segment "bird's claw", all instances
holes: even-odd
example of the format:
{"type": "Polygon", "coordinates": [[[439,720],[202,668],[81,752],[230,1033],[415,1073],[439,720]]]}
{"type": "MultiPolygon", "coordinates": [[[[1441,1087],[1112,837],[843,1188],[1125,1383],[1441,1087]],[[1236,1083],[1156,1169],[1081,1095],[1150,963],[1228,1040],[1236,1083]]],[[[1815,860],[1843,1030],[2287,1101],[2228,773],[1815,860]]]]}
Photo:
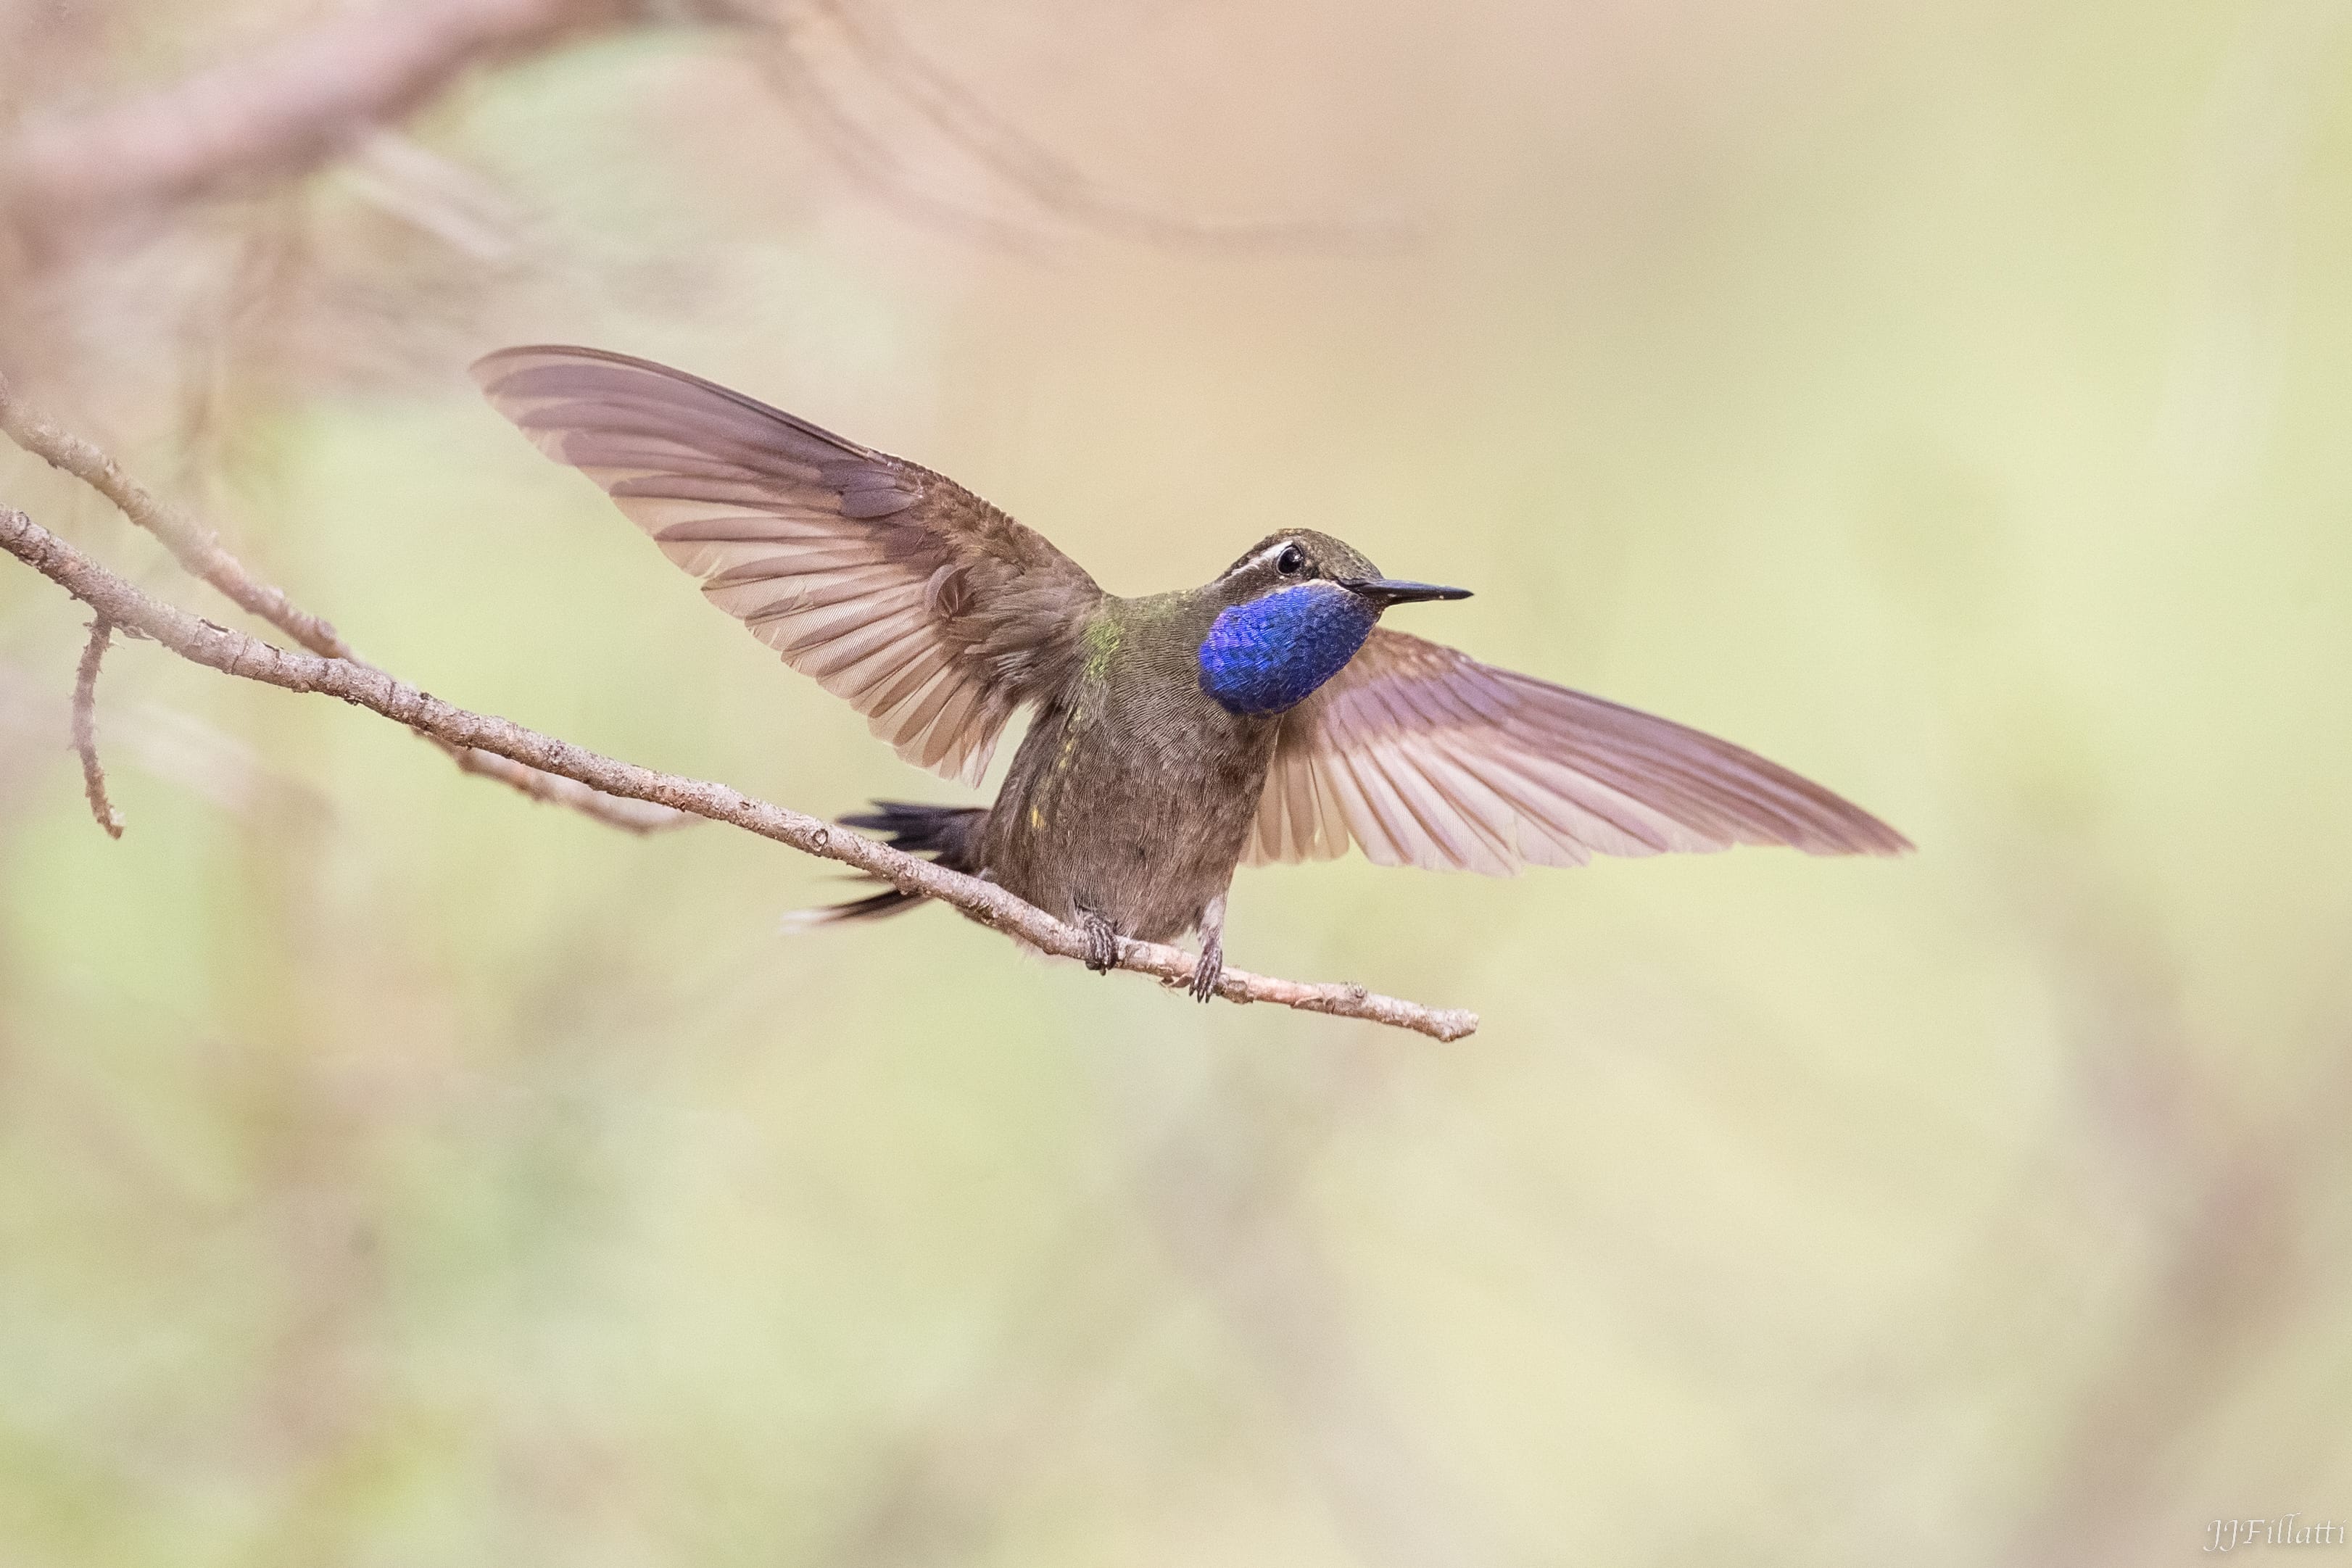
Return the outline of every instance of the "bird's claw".
{"type": "Polygon", "coordinates": [[[1084,961],[1089,970],[1096,973],[1107,973],[1115,967],[1118,954],[1118,936],[1110,922],[1099,915],[1089,913],[1082,918],[1081,926],[1086,938],[1087,952],[1084,961]]]}
{"type": "Polygon", "coordinates": [[[1206,1003],[1216,994],[1223,968],[1221,943],[1212,941],[1205,946],[1194,967],[1188,989],[1196,1001],[1206,1003]]]}

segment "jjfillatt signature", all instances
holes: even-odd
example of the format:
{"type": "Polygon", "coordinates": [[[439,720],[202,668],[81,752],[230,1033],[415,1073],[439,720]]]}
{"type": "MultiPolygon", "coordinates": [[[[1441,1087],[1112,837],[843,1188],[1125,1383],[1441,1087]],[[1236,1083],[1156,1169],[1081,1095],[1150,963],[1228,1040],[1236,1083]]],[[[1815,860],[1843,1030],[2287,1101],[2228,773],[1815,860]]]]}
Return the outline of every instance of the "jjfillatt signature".
{"type": "Polygon", "coordinates": [[[2228,1552],[2240,1547],[2341,1545],[2347,1544],[2347,1526],[2332,1521],[2317,1523],[2297,1522],[2301,1515],[2291,1514],[2279,1518],[2216,1519],[2208,1528],[2204,1551],[2228,1552]]]}

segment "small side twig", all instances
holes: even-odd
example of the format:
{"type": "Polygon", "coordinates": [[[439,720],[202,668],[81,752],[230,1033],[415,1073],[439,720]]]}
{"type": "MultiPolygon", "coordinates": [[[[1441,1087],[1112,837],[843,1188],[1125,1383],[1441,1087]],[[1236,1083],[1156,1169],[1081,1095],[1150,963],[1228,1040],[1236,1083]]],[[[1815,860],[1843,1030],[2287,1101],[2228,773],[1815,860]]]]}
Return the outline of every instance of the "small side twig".
{"type": "Polygon", "coordinates": [[[86,794],[92,814],[100,827],[113,839],[121,839],[125,824],[109,799],[104,771],[96,748],[96,685],[115,624],[101,612],[92,621],[89,640],[79,664],[72,704],[72,740],[82,767],[86,794]]]}
{"type": "MultiPolygon", "coordinates": [[[[366,663],[330,622],[298,607],[282,590],[253,574],[195,516],[151,492],[97,445],[57,425],[15,393],[5,376],[0,376],[0,432],[26,451],[84,483],[113,503],[126,517],[161,540],[184,570],[314,653],[365,666],[366,663]]],[[[614,828],[643,834],[685,824],[690,817],[636,801],[613,800],[572,780],[547,776],[506,758],[472,753],[426,736],[467,773],[496,779],[537,800],[562,805],[614,828]]]]}
{"type": "MultiPolygon", "coordinates": [[[[329,694],[463,750],[488,753],[600,792],[720,821],[858,870],[908,894],[937,900],[1042,952],[1073,959],[1088,956],[1087,935],[996,885],[906,853],[812,816],[752,799],[726,786],[663,773],[609,758],[502,719],[460,709],[368,664],[281,648],[200,619],[148,595],[17,512],[0,510],[0,549],[16,557],[123,629],[141,632],[195,664],[289,690],[329,694]]],[[[1260,1001],[1412,1030],[1442,1040],[1461,1039],[1477,1029],[1475,1013],[1432,1008],[1343,984],[1311,984],[1225,969],[1217,994],[1235,1002],[1260,1001]]],[[[1190,980],[1194,956],[1171,946],[1122,940],[1114,966],[1174,984],[1190,980]]]]}

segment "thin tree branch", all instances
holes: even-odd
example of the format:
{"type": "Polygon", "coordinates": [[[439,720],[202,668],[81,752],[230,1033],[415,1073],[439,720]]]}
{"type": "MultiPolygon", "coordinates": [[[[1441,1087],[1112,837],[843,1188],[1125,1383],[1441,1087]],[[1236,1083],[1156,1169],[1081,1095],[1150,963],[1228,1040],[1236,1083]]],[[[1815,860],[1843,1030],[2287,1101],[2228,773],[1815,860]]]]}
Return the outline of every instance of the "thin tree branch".
{"type": "MultiPolygon", "coordinates": [[[[933,898],[1050,955],[1084,959],[1089,945],[1082,933],[990,883],[946,869],[810,816],[745,796],[725,786],[658,772],[609,758],[499,718],[463,710],[401,682],[379,668],[338,657],[286,650],[205,621],[149,596],[17,512],[0,510],[0,547],[65,589],[105,619],[142,633],[196,664],[290,690],[331,695],[461,749],[488,753],[613,796],[650,802],[734,826],[866,873],[908,894],[933,898]]],[[[1217,992],[1235,1003],[1261,1001],[1414,1030],[1444,1041],[1464,1038],[1478,1027],[1474,1012],[1433,1009],[1346,984],[1309,984],[1228,969],[1217,992]]],[[[1115,967],[1153,976],[1172,988],[1190,983],[1195,958],[1172,946],[1120,940],[1115,967]]]]}
{"type": "MultiPolygon", "coordinates": [[[[98,446],[58,426],[14,393],[5,377],[0,375],[0,430],[20,447],[100,492],[131,521],[161,539],[182,568],[317,655],[364,665],[364,662],[331,623],[297,607],[282,591],[252,574],[197,517],[147,490],[98,446]]],[[[567,779],[545,777],[499,756],[470,753],[436,740],[467,773],[494,779],[538,800],[562,805],[624,831],[643,834],[685,824],[689,818],[637,801],[612,800],[567,779]]]]}
{"type": "Polygon", "coordinates": [[[92,622],[88,643],[79,664],[72,705],[72,738],[82,767],[86,795],[95,820],[110,837],[120,840],[125,825],[109,799],[104,771],[98,754],[96,740],[96,685],[104,655],[110,643],[114,623],[101,612],[92,622]]]}
{"type": "Polygon", "coordinates": [[[140,215],[223,190],[309,170],[351,148],[367,133],[423,106],[478,62],[518,54],[628,15],[626,0],[389,0],[374,6],[344,12],[269,47],[203,69],[165,89],[79,117],[35,122],[0,153],[0,200],[35,245],[47,248],[80,228],[140,215]]]}

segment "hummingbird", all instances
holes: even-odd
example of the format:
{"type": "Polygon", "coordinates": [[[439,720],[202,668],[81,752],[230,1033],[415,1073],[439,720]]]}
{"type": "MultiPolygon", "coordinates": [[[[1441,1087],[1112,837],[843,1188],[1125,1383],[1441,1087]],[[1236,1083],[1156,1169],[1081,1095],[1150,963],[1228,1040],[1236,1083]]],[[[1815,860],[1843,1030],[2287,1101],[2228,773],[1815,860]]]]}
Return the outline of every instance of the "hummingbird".
{"type": "MultiPolygon", "coordinates": [[[[1467,598],[1465,589],[1387,578],[1359,549],[1315,528],[1277,528],[1202,587],[1130,598],[1112,594],[1044,537],[935,471],[848,440],[726,387],[656,363],[591,348],[533,345],[494,351],[472,367],[487,398],[547,455],[591,476],[707,596],[796,668],[852,704],[904,759],[977,786],[1009,719],[1025,707],[1032,721],[992,806],[886,802],[841,821],[1002,886],[1083,932],[1090,969],[1112,967],[1122,938],[1163,943],[1200,935],[1191,993],[1205,1002],[1221,977],[1228,888],[1239,865],[1336,858],[1357,845],[1372,862],[1501,874],[1590,860],[1777,843],[1815,854],[1897,854],[1912,847],[1896,831],[1833,793],[1748,750],[1668,720],[1507,670],[1379,623],[1396,606],[1467,598]]],[[[827,920],[879,917],[921,901],[894,889],[812,914],[827,920]]]]}

